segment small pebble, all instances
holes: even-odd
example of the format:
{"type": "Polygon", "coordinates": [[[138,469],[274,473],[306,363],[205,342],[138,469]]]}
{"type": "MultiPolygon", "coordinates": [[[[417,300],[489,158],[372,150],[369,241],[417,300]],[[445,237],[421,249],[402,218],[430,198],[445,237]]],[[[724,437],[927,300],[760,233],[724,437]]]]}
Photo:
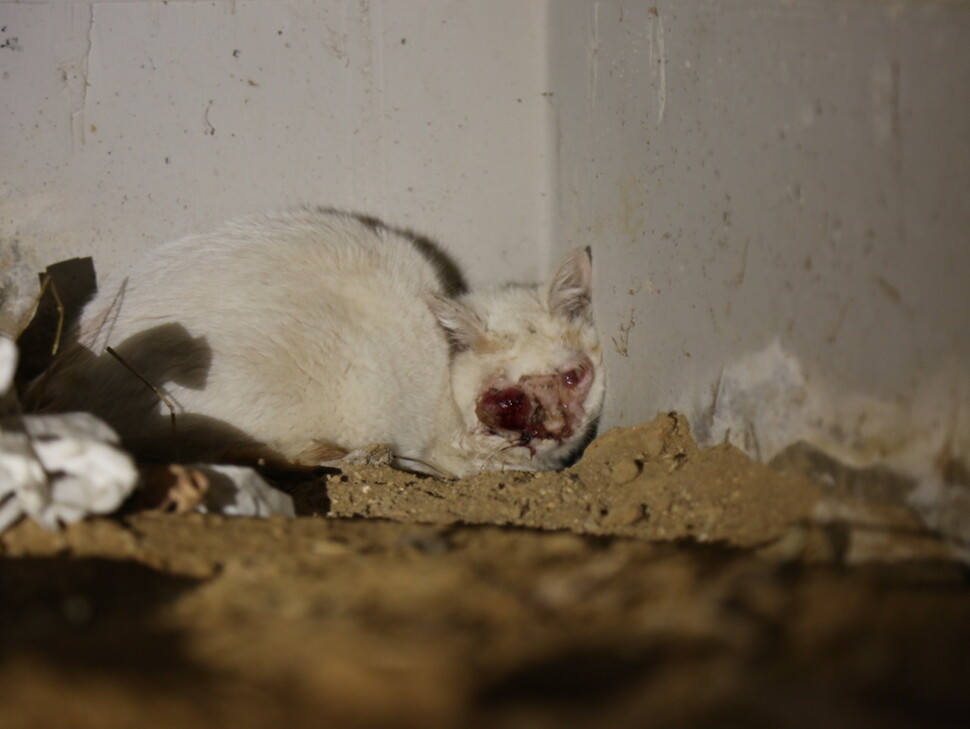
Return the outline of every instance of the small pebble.
{"type": "Polygon", "coordinates": [[[640,467],[635,460],[624,460],[613,464],[611,470],[611,478],[614,484],[622,484],[633,480],[640,474],[640,467]]]}
{"type": "Polygon", "coordinates": [[[605,526],[612,527],[629,526],[636,523],[644,518],[644,510],[643,506],[639,504],[630,503],[616,506],[601,518],[601,523],[605,526]]]}

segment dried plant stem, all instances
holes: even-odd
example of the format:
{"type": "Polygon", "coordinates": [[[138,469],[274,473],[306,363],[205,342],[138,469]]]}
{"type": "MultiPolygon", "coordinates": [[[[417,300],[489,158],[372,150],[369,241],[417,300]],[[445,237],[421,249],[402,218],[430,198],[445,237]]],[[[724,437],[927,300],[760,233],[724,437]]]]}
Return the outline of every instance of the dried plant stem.
{"type": "Polygon", "coordinates": [[[160,401],[166,405],[170,413],[173,453],[175,462],[179,460],[178,436],[176,422],[176,412],[175,407],[171,400],[156,386],[141,374],[110,346],[105,350],[135,376],[147,387],[153,392],[160,401]]]}
{"type": "Polygon", "coordinates": [[[58,315],[58,320],[51,352],[52,357],[58,353],[60,342],[62,338],[65,318],[65,309],[52,276],[48,272],[41,275],[41,286],[33,302],[30,313],[26,319],[26,323],[17,335],[18,340],[26,329],[34,319],[37,313],[44,295],[49,287],[54,298],[58,315]]]}
{"type": "Polygon", "coordinates": [[[58,314],[58,321],[51,353],[52,357],[57,355],[60,343],[62,337],[65,317],[65,311],[63,303],[59,295],[56,284],[51,276],[47,275],[44,283],[49,282],[50,289],[56,303],[56,307],[58,314]]]}

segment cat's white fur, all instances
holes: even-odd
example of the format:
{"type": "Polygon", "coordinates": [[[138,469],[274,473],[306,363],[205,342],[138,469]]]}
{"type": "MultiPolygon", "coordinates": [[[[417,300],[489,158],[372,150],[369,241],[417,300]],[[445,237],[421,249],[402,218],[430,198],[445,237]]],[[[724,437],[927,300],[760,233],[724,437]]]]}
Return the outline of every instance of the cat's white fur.
{"type": "Polygon", "coordinates": [[[589,256],[574,250],[546,288],[509,286],[450,299],[436,267],[408,235],[346,213],[304,208],[294,211],[241,218],[205,235],[190,236],[154,249],[117,284],[104,289],[84,309],[73,343],[31,394],[39,410],[89,410],[106,419],[136,453],[150,457],[237,460],[260,456],[309,466],[373,444],[386,444],[404,465],[429,464],[434,470],[460,476],[486,469],[545,469],[559,467],[585,441],[602,406],[601,351],[591,318],[589,256]],[[570,423],[557,437],[528,437],[483,423],[477,413],[484,392],[528,381],[551,387],[553,409],[570,423]],[[579,362],[583,379],[580,387],[555,384],[579,362]],[[176,411],[174,437],[168,407],[132,370],[159,389],[176,411]],[[128,368],[105,350],[112,346],[128,368]]]}

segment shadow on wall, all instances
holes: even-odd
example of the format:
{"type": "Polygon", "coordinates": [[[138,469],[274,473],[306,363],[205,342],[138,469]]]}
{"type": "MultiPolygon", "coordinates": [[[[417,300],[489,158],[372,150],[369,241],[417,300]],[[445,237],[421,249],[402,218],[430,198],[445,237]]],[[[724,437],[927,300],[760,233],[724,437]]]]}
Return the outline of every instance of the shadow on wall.
{"type": "Polygon", "coordinates": [[[219,419],[197,414],[181,412],[177,403],[173,403],[161,394],[167,384],[176,384],[187,389],[200,390],[205,388],[212,363],[212,351],[205,337],[192,337],[182,324],[171,322],[139,332],[112,348],[116,356],[107,351],[97,355],[75,341],[69,343],[48,369],[26,388],[22,402],[27,411],[41,414],[74,411],[91,412],[106,421],[121,436],[124,447],[140,459],[151,461],[190,461],[211,459],[214,454],[220,454],[219,461],[251,464],[261,460],[273,463],[284,460],[266,445],[219,419]]]}
{"type": "Polygon", "coordinates": [[[389,225],[374,216],[355,212],[347,211],[332,207],[320,207],[321,211],[327,213],[344,213],[350,215],[376,232],[387,231],[407,239],[415,248],[435,269],[445,287],[445,293],[452,297],[459,296],[468,292],[467,282],[453,258],[441,248],[440,244],[428,237],[417,233],[412,230],[389,225]]]}

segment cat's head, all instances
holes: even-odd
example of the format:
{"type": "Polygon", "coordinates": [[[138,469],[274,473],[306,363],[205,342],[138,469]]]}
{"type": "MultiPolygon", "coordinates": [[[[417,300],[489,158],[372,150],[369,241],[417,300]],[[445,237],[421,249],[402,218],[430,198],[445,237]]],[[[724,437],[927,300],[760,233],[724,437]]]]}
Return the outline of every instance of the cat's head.
{"type": "Polygon", "coordinates": [[[457,445],[472,452],[484,471],[506,468],[545,469],[561,467],[589,438],[602,408],[604,389],[601,349],[591,312],[591,264],[588,252],[577,248],[568,255],[546,286],[508,286],[470,294],[458,299],[432,297],[428,304],[446,334],[452,350],[452,391],[465,428],[457,445]]]}

